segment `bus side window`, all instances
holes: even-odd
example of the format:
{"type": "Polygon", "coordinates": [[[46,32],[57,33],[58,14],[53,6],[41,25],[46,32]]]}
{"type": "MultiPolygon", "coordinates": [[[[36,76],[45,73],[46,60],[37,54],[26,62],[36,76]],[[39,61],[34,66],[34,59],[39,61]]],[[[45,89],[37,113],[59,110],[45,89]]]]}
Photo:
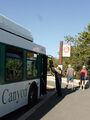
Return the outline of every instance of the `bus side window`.
{"type": "Polygon", "coordinates": [[[11,82],[22,80],[23,78],[23,62],[22,57],[23,53],[19,51],[16,50],[18,49],[7,49],[6,56],[6,81],[13,81],[11,82]]]}
{"type": "Polygon", "coordinates": [[[37,77],[37,70],[38,72],[37,68],[38,70],[37,65],[37,54],[33,52],[29,51],[27,53],[27,79],[29,79],[37,77]]]}

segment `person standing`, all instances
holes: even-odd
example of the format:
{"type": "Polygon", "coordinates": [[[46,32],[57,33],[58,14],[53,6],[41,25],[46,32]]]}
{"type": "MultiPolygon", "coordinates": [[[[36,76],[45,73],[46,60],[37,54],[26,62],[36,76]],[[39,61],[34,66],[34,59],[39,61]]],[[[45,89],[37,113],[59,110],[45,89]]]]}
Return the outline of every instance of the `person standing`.
{"type": "Polygon", "coordinates": [[[67,80],[66,89],[68,86],[70,81],[72,84],[72,89],[74,89],[74,81],[75,71],[71,66],[69,63],[66,74],[67,80]]]}
{"type": "Polygon", "coordinates": [[[62,73],[61,66],[59,65],[56,67],[55,67],[53,62],[53,58],[52,57],[50,61],[49,59],[49,66],[51,70],[52,74],[53,72],[55,76],[55,82],[57,94],[58,96],[62,96],[61,87],[62,73]]]}
{"type": "Polygon", "coordinates": [[[58,96],[62,96],[61,86],[62,76],[62,71],[60,66],[59,64],[57,68],[55,68],[55,81],[57,94],[58,96]]]}
{"type": "Polygon", "coordinates": [[[81,74],[80,78],[81,76],[80,81],[80,89],[83,89],[84,91],[85,87],[85,81],[87,77],[87,71],[86,66],[83,66],[81,70],[81,74]]]}

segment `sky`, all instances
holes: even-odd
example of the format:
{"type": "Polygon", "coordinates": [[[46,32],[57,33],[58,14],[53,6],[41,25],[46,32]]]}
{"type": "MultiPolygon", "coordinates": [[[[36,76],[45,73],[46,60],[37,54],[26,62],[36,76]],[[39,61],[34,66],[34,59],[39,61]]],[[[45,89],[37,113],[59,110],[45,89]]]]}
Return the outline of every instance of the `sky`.
{"type": "Polygon", "coordinates": [[[46,49],[46,54],[49,55],[53,56],[58,58],[59,57],[58,53],[59,49],[60,41],[64,41],[64,37],[68,35],[72,36],[73,37],[84,30],[86,26],[90,23],[90,0],[0,0],[0,14],[1,14],[11,19],[22,26],[29,30],[32,34],[35,43],[44,46],[46,49]]]}

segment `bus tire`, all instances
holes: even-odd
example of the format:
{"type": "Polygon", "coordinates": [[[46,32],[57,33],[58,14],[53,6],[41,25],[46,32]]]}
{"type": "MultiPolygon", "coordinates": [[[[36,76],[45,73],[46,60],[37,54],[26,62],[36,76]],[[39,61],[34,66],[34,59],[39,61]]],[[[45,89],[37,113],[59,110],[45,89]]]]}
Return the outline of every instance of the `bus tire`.
{"type": "Polygon", "coordinates": [[[28,107],[30,107],[30,108],[34,106],[37,102],[38,96],[38,89],[36,84],[35,84],[31,85],[31,86],[29,90],[28,101],[28,107]]]}

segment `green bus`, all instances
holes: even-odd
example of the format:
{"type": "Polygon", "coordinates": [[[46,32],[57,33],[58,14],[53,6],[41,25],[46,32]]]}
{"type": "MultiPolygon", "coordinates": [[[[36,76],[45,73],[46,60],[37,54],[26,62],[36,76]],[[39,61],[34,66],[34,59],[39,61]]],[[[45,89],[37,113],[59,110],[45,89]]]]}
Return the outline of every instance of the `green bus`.
{"type": "Polygon", "coordinates": [[[46,86],[47,82],[46,78],[47,74],[47,60],[46,51],[45,47],[38,45],[33,42],[33,38],[30,31],[12,21],[4,16],[0,15],[0,117],[1,117],[10,113],[23,106],[28,104],[29,106],[33,106],[41,95],[46,94],[46,86]]]}

